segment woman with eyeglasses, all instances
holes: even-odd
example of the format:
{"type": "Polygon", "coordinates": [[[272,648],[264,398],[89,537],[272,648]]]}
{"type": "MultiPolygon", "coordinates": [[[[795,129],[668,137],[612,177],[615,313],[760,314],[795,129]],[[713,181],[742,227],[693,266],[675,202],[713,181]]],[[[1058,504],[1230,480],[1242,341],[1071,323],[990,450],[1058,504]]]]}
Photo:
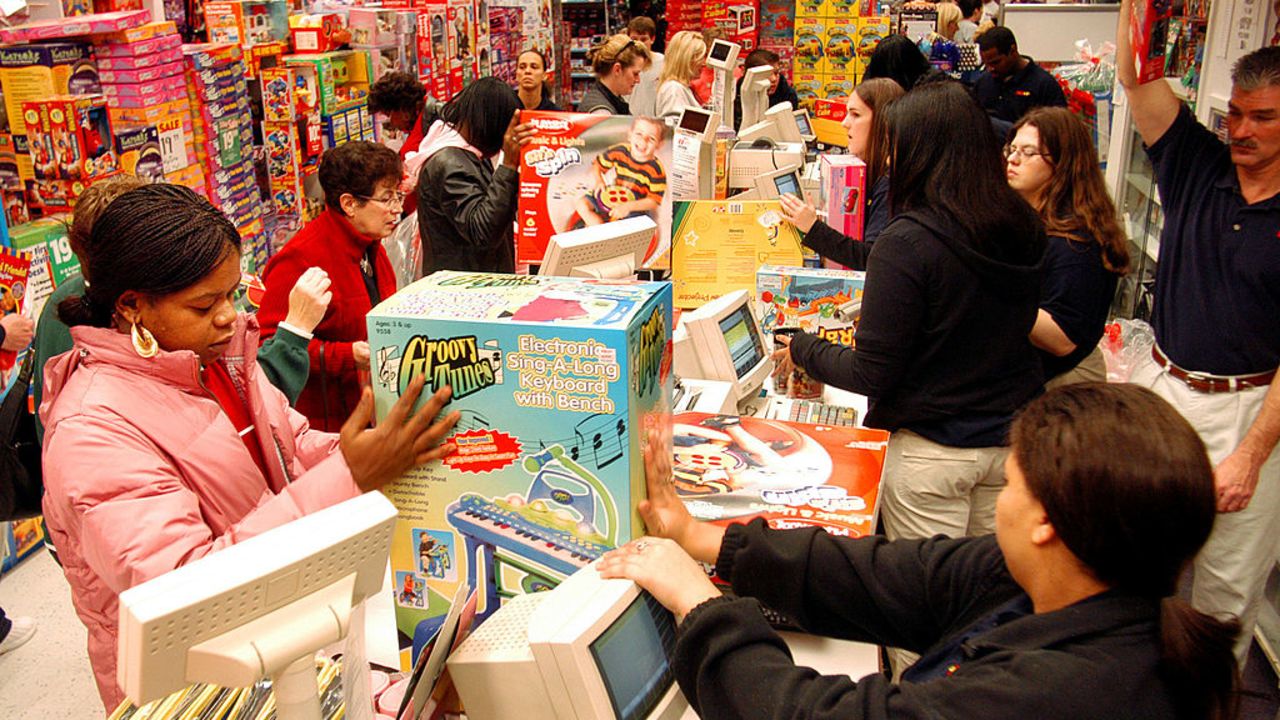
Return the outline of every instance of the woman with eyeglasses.
{"type": "Polygon", "coordinates": [[[610,37],[603,43],[591,49],[588,57],[596,78],[577,105],[577,112],[613,115],[630,115],[631,111],[627,99],[633,92],[640,81],[642,72],[650,65],[650,53],[643,43],[633,40],[626,34],[617,34],[610,37]]]}
{"type": "MultiPolygon", "coordinates": [[[[269,262],[263,276],[266,289],[258,314],[263,339],[272,337],[288,315],[288,294],[301,275],[313,266],[323,269],[331,280],[332,300],[323,319],[309,336],[310,375],[295,405],[317,430],[338,431],[360,400],[359,371],[368,371],[370,359],[365,317],[371,308],[396,291],[396,281],[390,261],[380,241],[392,233],[399,222],[404,196],[398,189],[402,178],[402,162],[395,152],[382,145],[368,142],[351,142],[327,151],[320,161],[319,178],[327,205],[320,215],[300,230],[269,262]]],[[[290,327],[296,334],[308,335],[290,327]]]]}
{"type": "Polygon", "coordinates": [[[1036,108],[1015,123],[1004,152],[1008,182],[1038,213],[1045,225],[1048,237],[1039,313],[1029,338],[1040,354],[1049,386],[1084,381],[1106,381],[1106,367],[1099,345],[1119,278],[1127,272],[1129,261],[1126,237],[1105,184],[1093,143],[1084,124],[1066,108],[1036,108]]]}

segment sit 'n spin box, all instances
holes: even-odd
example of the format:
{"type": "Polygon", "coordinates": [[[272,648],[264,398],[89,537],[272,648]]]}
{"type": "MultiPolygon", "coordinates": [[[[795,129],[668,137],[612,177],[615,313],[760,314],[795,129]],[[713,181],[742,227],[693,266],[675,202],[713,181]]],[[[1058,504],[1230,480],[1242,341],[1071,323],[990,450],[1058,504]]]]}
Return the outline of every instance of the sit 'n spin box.
{"type": "Polygon", "coordinates": [[[670,421],[672,289],[669,283],[602,282],[552,277],[440,271],[409,286],[372,309],[367,319],[377,417],[383,419],[414,376],[428,377],[423,398],[448,383],[454,396],[447,409],[461,411],[461,419],[449,439],[458,449],[447,458],[418,467],[382,490],[401,510],[391,549],[398,630],[413,641],[413,656],[437,628],[461,582],[478,593],[480,618],[495,612],[503,597],[549,588],[608,550],[644,533],[634,508],[645,493],[642,451],[648,430],[670,421]]]}

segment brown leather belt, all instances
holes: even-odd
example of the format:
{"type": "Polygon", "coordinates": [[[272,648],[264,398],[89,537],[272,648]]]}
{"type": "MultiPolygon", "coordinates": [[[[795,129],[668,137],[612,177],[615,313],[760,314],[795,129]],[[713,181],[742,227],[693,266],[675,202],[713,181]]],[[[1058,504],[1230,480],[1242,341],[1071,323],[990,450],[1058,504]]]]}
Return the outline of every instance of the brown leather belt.
{"type": "Polygon", "coordinates": [[[1233,392],[1251,388],[1268,387],[1275,378],[1276,372],[1272,371],[1249,375],[1235,376],[1218,376],[1186,370],[1168,360],[1158,348],[1153,344],[1152,353],[1154,361],[1173,377],[1197,392],[1208,393],[1233,392]]]}

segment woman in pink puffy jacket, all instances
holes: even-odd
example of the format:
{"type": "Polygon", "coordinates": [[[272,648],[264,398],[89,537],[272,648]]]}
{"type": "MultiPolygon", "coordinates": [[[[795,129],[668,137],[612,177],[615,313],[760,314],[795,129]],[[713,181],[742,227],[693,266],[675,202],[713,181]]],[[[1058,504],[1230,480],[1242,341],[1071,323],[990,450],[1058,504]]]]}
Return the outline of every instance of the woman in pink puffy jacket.
{"type": "Polygon", "coordinates": [[[457,419],[456,413],[435,420],[448,398],[448,389],[435,394],[414,414],[422,381],[413,382],[385,423],[369,430],[373,404],[369,389],[339,434],[315,432],[257,368],[257,320],[238,314],[230,301],[240,281],[240,238],[223,214],[190,190],[177,185],[147,185],[114,199],[95,223],[81,258],[93,280],[83,296],[73,296],[58,306],[60,317],[71,327],[74,349],[50,360],[45,369],[44,515],[73,591],[74,606],[88,629],[89,654],[104,705],[109,712],[124,699],[116,680],[118,593],[128,588],[253,535],[384,485],[415,465],[436,460],[452,450],[443,440],[457,419]]]}

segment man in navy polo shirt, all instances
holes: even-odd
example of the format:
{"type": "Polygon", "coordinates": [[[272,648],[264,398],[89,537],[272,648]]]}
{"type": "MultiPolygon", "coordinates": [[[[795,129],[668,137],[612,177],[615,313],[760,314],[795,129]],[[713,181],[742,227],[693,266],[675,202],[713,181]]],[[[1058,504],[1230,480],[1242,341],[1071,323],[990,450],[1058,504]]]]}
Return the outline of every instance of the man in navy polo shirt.
{"type": "Polygon", "coordinates": [[[1200,434],[1215,465],[1219,514],[1210,539],[1196,560],[1191,601],[1201,611],[1238,615],[1244,628],[1235,651],[1243,667],[1265,581],[1280,549],[1280,385],[1275,378],[1280,361],[1280,47],[1265,48],[1241,58],[1233,69],[1227,126],[1230,143],[1226,145],[1197,121],[1162,79],[1139,85],[1129,38],[1130,0],[1122,4],[1117,35],[1117,73],[1128,94],[1133,120],[1152,160],[1165,218],[1157,266],[1153,320],[1156,342],[1152,357],[1135,369],[1131,381],[1149,386],[1179,408],[1200,434]]]}
{"type": "Polygon", "coordinates": [[[1066,106],[1066,99],[1058,82],[1032,59],[1019,53],[1015,36],[1007,27],[995,27],[980,36],[978,42],[981,59],[987,70],[975,81],[974,92],[979,102],[991,116],[1009,123],[1015,123],[1030,109],[1041,106],[1066,106]]]}

